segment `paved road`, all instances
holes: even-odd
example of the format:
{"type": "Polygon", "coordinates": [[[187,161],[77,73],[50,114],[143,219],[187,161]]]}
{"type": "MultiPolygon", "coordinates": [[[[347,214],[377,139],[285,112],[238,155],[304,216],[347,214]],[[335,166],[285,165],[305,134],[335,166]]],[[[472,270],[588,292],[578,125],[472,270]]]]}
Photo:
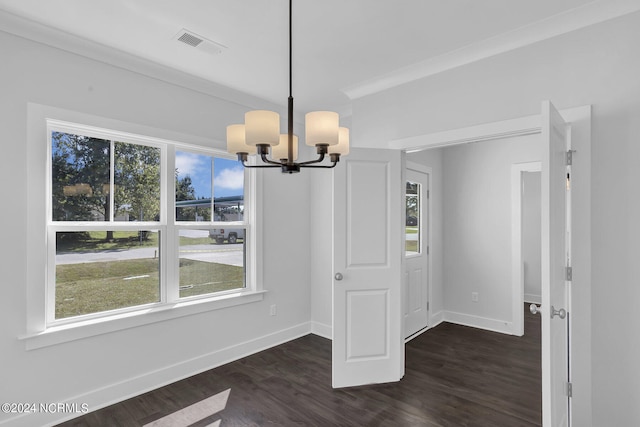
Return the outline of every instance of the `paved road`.
{"type": "MultiPolygon", "coordinates": [[[[225,244],[221,245],[211,244],[182,246],[180,252],[180,257],[183,258],[209,262],[213,262],[238,266],[242,266],[244,258],[243,249],[243,244],[225,244]]],[[[93,262],[100,262],[133,259],[158,258],[158,249],[146,247],[142,248],[119,250],[110,250],[97,252],[71,253],[60,254],[56,255],[56,265],[93,262]]]]}

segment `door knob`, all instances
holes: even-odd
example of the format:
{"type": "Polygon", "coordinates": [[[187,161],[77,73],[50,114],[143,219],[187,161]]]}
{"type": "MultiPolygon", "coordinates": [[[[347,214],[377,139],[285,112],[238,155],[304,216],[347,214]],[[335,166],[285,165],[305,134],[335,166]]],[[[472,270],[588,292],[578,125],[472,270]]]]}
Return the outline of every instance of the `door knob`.
{"type": "Polygon", "coordinates": [[[551,308],[551,318],[553,318],[557,315],[560,319],[565,319],[566,315],[567,314],[565,309],[561,308],[563,309],[556,310],[552,305],[551,308]]]}
{"type": "Polygon", "coordinates": [[[535,315],[536,314],[538,314],[542,312],[541,307],[536,305],[532,303],[530,306],[530,312],[535,315]]]}
{"type": "Polygon", "coordinates": [[[334,277],[336,281],[341,281],[343,279],[343,275],[342,274],[338,272],[339,273],[336,273],[334,277]]]}

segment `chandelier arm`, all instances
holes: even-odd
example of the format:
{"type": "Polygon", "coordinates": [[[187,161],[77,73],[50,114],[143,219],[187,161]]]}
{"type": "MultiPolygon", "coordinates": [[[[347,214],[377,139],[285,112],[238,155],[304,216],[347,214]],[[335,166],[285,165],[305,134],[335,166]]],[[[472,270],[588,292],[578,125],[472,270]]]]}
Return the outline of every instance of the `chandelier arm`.
{"type": "Polygon", "coordinates": [[[317,159],[299,163],[301,166],[306,165],[308,165],[322,162],[325,158],[325,155],[321,153],[318,157],[317,159]]]}
{"type": "Polygon", "coordinates": [[[246,161],[242,160],[241,161],[242,165],[246,168],[272,168],[281,167],[281,164],[278,163],[277,165],[270,164],[264,165],[251,165],[246,163],[246,161]]]}
{"type": "Polygon", "coordinates": [[[262,153],[261,156],[261,160],[265,163],[273,165],[275,165],[278,167],[282,166],[282,163],[280,162],[274,161],[269,159],[266,154],[262,153]]]}
{"type": "Polygon", "coordinates": [[[324,168],[328,169],[335,168],[337,164],[337,161],[333,161],[331,165],[320,165],[304,164],[300,164],[300,167],[309,168],[324,168]]]}

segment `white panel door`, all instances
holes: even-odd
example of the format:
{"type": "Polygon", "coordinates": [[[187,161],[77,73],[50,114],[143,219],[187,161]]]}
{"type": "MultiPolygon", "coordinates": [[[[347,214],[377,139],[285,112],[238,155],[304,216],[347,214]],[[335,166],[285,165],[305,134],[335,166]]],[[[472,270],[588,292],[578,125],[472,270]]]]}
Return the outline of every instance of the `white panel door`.
{"type": "Polygon", "coordinates": [[[570,210],[567,175],[566,153],[570,145],[568,128],[561,116],[550,102],[544,101],[542,108],[542,134],[544,147],[542,155],[542,184],[541,191],[542,213],[542,365],[543,421],[544,427],[560,427],[569,425],[569,399],[566,387],[569,379],[568,348],[569,343],[568,330],[569,313],[568,306],[570,288],[566,280],[566,267],[570,262],[569,244],[570,218],[567,214],[570,210]]]}
{"type": "Polygon", "coordinates": [[[408,167],[406,171],[406,183],[405,196],[406,200],[405,241],[405,271],[403,297],[404,325],[404,337],[407,338],[420,331],[428,326],[429,270],[428,250],[429,216],[429,174],[412,169],[408,167]]]}
{"type": "Polygon", "coordinates": [[[402,152],[389,150],[355,149],[333,169],[334,205],[334,252],[332,376],[333,388],[398,381],[404,375],[404,343],[402,333],[401,289],[403,229],[403,205],[402,152]]]}

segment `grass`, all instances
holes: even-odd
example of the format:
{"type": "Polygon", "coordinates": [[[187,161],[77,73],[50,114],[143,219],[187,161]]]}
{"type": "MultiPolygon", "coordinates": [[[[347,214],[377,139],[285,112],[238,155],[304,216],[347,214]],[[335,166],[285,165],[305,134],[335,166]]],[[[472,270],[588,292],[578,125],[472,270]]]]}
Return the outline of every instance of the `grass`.
{"type": "Polygon", "coordinates": [[[408,252],[418,252],[418,242],[416,241],[406,241],[405,244],[405,251],[408,252]]]}
{"type": "MultiPolygon", "coordinates": [[[[123,260],[115,261],[60,265],[56,269],[56,319],[60,319],[75,316],[158,302],[160,297],[159,284],[158,259],[145,259],[123,260]]],[[[180,262],[180,284],[185,287],[180,290],[180,297],[198,295],[243,287],[243,267],[183,259],[180,262]]]]}
{"type": "Polygon", "coordinates": [[[113,239],[109,240],[106,239],[107,235],[107,231],[90,231],[79,233],[59,233],[56,245],[57,252],[60,253],[114,250],[119,250],[127,248],[152,247],[158,247],[158,232],[146,232],[146,239],[141,239],[137,231],[113,231],[113,239]]]}

